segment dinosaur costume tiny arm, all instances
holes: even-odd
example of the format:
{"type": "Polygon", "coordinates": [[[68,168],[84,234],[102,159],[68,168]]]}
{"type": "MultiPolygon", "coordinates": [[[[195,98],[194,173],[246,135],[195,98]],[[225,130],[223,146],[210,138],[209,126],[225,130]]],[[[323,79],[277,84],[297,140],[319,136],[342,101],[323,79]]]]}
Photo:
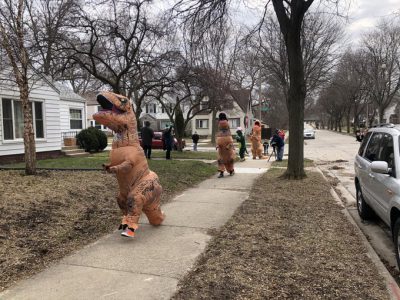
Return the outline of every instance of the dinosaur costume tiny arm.
{"type": "Polygon", "coordinates": [[[133,167],[133,163],[130,161],[125,161],[118,165],[112,166],[110,165],[112,164],[105,164],[102,166],[106,169],[105,170],[111,173],[116,173],[120,172],[123,173],[127,173],[131,171],[133,167]]]}

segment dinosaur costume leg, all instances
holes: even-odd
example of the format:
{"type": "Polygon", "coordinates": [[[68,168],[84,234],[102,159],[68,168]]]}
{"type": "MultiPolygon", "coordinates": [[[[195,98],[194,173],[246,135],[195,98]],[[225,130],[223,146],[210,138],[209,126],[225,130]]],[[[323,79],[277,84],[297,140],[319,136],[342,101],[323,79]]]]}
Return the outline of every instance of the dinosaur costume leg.
{"type": "Polygon", "coordinates": [[[130,192],[127,198],[127,208],[128,213],[125,217],[126,225],[130,228],[135,230],[139,227],[138,224],[140,216],[143,211],[149,219],[149,223],[153,225],[160,225],[163,221],[165,217],[160,208],[160,197],[162,192],[162,188],[158,180],[157,176],[154,172],[150,172],[149,174],[145,176],[141,182],[130,192]]]}
{"type": "Polygon", "coordinates": [[[218,160],[217,158],[218,167],[218,171],[220,172],[224,172],[226,170],[225,166],[224,161],[220,154],[218,154],[218,160]]]}

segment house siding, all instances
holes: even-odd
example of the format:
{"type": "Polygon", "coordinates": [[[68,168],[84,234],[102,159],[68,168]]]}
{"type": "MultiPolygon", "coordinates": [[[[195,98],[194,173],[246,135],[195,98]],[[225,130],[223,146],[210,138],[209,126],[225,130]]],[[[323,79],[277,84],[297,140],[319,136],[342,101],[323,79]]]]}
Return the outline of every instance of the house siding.
{"type": "MultiPolygon", "coordinates": [[[[44,139],[36,139],[36,152],[53,151],[61,150],[61,142],[59,133],[60,131],[59,121],[60,117],[59,104],[59,95],[55,90],[48,86],[41,84],[39,81],[32,89],[28,98],[32,101],[39,101],[43,103],[44,129],[44,139]]],[[[24,144],[22,138],[21,140],[5,141],[3,137],[2,106],[0,102],[0,146],[0,156],[19,154],[24,154],[24,144]]],[[[19,100],[19,91],[15,88],[8,88],[12,85],[8,83],[6,90],[4,87],[0,88],[0,100],[4,98],[19,100]]]]}

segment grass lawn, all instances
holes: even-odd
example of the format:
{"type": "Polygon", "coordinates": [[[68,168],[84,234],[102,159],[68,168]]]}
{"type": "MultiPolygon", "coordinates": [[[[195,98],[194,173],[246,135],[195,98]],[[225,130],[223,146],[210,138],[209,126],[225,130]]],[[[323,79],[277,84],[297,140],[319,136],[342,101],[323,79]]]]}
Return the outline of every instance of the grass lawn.
{"type": "MultiPolygon", "coordinates": [[[[120,221],[120,212],[115,199],[118,191],[118,186],[115,176],[99,170],[87,171],[51,171],[39,170],[37,176],[26,176],[23,171],[15,170],[2,170],[0,176],[0,291],[21,279],[25,278],[44,269],[51,262],[59,260],[73,251],[80,248],[117,229],[120,221]]],[[[193,160],[150,160],[150,169],[157,173],[163,186],[162,203],[166,203],[175,195],[215,174],[217,169],[215,165],[193,160]]],[[[75,158],[64,158],[39,161],[38,166],[57,167],[98,168],[107,160],[108,154],[102,153],[91,157],[75,158]]]]}
{"type": "MultiPolygon", "coordinates": [[[[37,167],[42,168],[60,168],[83,169],[87,168],[92,169],[101,169],[102,164],[108,162],[109,151],[97,153],[91,155],[87,157],[64,157],[52,159],[38,160],[37,163],[37,167]]],[[[181,152],[177,151],[172,151],[171,154],[172,159],[181,159],[204,160],[216,160],[217,156],[216,152],[201,152],[185,151],[181,152]]],[[[152,150],[152,158],[165,158],[165,152],[158,150],[152,150]]],[[[25,164],[23,163],[17,163],[13,164],[4,165],[7,167],[19,167],[24,168],[25,164]]],[[[150,161],[150,167],[154,164],[153,160],[150,161]]]]}

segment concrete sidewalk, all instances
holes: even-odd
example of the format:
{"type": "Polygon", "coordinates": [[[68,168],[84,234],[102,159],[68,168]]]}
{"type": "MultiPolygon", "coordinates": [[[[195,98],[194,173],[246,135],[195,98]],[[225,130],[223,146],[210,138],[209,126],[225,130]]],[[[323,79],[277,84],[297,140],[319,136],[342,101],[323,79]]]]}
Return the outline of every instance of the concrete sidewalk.
{"type": "Polygon", "coordinates": [[[21,282],[12,288],[0,294],[0,299],[159,299],[168,299],[174,294],[178,282],[193,265],[197,257],[202,253],[211,237],[208,230],[220,227],[231,217],[238,206],[248,198],[252,184],[259,175],[267,170],[267,160],[248,160],[235,165],[236,174],[218,180],[215,176],[188,190],[163,207],[167,217],[162,226],[156,227],[149,225],[146,218],[141,219],[142,224],[133,240],[122,238],[117,231],[88,246],[29,279],[21,282]]]}

